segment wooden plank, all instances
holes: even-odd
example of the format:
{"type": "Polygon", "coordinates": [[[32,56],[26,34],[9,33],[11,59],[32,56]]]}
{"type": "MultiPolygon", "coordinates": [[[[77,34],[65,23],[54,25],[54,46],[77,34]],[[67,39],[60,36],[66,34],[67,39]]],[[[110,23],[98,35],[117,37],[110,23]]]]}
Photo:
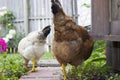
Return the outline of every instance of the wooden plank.
{"type": "MultiPolygon", "coordinates": [[[[72,15],[76,23],[78,24],[78,15],[79,17],[78,13],[77,0],[73,0],[73,5],[72,3],[73,9],[72,7],[73,13],[72,15]]],[[[72,1],[71,0],[71,2],[72,2],[72,1]]]]}
{"type": "Polygon", "coordinates": [[[28,30],[29,26],[29,25],[28,22],[29,24],[28,15],[28,8],[29,10],[28,5],[28,0],[24,0],[24,22],[25,34],[26,36],[29,32],[29,28],[28,30]]]}
{"type": "Polygon", "coordinates": [[[106,41],[120,41],[120,35],[105,35],[105,37],[104,37],[106,41]]]}
{"type": "Polygon", "coordinates": [[[111,13],[110,11],[111,15],[111,24],[110,22],[111,26],[110,24],[111,28],[111,32],[110,30],[111,33],[109,34],[114,35],[120,35],[120,31],[119,33],[120,29],[120,26],[119,28],[120,22],[120,0],[114,0],[116,1],[112,0],[111,0],[111,4],[110,9],[111,7],[111,13]]]}
{"type": "Polygon", "coordinates": [[[120,35],[120,20],[114,20],[116,21],[112,21],[111,24],[111,35],[120,35]]]}
{"type": "Polygon", "coordinates": [[[112,42],[111,41],[107,41],[106,44],[106,51],[107,63],[109,66],[112,66],[112,60],[113,48],[112,50],[113,46],[112,48],[112,42]]]}
{"type": "Polygon", "coordinates": [[[112,17],[111,21],[112,19],[111,24],[111,35],[120,35],[120,0],[114,0],[116,1],[112,0],[111,3],[111,19],[112,17]]]}
{"type": "Polygon", "coordinates": [[[41,0],[41,15],[44,16],[44,7],[43,9],[44,5],[43,0],[41,0]]]}
{"type": "Polygon", "coordinates": [[[120,42],[116,41],[107,41],[107,45],[106,49],[107,55],[107,64],[111,66],[115,71],[120,71],[120,53],[119,55],[120,51],[120,42]]]}
{"type": "Polygon", "coordinates": [[[91,34],[90,32],[91,37],[95,40],[105,40],[105,36],[103,35],[99,35],[91,34]]]}
{"type": "Polygon", "coordinates": [[[109,0],[92,0],[92,33],[95,35],[105,35],[109,34],[110,30],[109,29],[109,0]]]}
{"type": "Polygon", "coordinates": [[[22,27],[24,24],[24,22],[15,22],[14,25],[18,27],[16,27],[17,32],[22,32],[24,35],[25,30],[24,32],[24,27],[22,27]]]}
{"type": "Polygon", "coordinates": [[[112,0],[112,6],[111,4],[112,8],[111,10],[112,12],[112,20],[120,20],[120,0],[112,0]]]}
{"type": "Polygon", "coordinates": [[[120,48],[120,42],[112,42],[113,46],[113,52],[112,59],[113,57],[112,61],[112,65],[115,70],[119,70],[120,72],[120,67],[119,63],[120,61],[119,60],[120,56],[118,56],[120,52],[118,51],[120,48]]]}

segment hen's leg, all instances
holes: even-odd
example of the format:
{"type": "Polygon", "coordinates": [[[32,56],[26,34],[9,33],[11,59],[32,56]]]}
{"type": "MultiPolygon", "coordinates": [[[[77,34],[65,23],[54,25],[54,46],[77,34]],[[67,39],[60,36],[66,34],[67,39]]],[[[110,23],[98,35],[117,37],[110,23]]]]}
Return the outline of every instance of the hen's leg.
{"type": "Polygon", "coordinates": [[[65,66],[66,65],[62,64],[62,68],[64,76],[64,80],[67,80],[67,78],[65,66]]]}
{"type": "Polygon", "coordinates": [[[36,60],[36,59],[35,57],[32,61],[32,69],[28,72],[35,72],[36,71],[35,67],[37,63],[36,60]]]}

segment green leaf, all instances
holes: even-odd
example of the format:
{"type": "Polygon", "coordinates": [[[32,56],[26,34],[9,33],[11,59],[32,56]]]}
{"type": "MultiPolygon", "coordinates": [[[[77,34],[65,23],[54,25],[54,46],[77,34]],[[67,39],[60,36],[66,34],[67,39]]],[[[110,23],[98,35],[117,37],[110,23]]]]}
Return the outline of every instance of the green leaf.
{"type": "Polygon", "coordinates": [[[89,4],[85,3],[81,6],[87,7],[85,8],[90,8],[91,6],[89,4]]]}

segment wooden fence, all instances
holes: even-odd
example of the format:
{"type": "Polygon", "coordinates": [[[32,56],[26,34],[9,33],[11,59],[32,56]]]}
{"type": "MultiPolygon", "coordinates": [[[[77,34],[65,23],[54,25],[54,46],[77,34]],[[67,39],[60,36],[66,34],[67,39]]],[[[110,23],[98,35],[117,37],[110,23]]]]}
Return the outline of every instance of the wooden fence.
{"type": "MultiPolygon", "coordinates": [[[[26,28],[25,24],[26,20],[27,19],[28,19],[28,23],[27,22],[26,24],[28,24],[28,33],[29,32],[36,30],[41,29],[45,26],[51,24],[52,24],[52,20],[51,7],[51,0],[0,0],[0,7],[5,7],[10,10],[13,11],[13,12],[16,17],[16,18],[15,22],[14,22],[16,26],[18,31],[25,32],[25,26],[26,28]]],[[[76,9],[72,9],[76,7],[73,7],[74,3],[74,0],[60,0],[63,6],[66,13],[72,16],[75,14],[74,11],[76,9]]]]}

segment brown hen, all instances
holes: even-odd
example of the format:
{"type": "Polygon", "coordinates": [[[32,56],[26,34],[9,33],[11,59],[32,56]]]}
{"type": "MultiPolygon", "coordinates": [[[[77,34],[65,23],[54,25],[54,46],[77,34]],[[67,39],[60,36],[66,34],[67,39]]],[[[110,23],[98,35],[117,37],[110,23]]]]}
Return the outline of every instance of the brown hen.
{"type": "Polygon", "coordinates": [[[62,66],[63,71],[64,75],[64,80],[67,80],[66,75],[65,67],[68,63],[69,64],[76,66],[80,65],[83,62],[90,57],[91,54],[93,49],[93,43],[94,43],[86,29],[81,26],[78,26],[73,19],[73,18],[65,14],[61,5],[59,1],[60,0],[51,0],[52,4],[52,11],[53,15],[54,31],[55,29],[54,37],[52,45],[52,51],[54,55],[58,61],[62,66]]]}

